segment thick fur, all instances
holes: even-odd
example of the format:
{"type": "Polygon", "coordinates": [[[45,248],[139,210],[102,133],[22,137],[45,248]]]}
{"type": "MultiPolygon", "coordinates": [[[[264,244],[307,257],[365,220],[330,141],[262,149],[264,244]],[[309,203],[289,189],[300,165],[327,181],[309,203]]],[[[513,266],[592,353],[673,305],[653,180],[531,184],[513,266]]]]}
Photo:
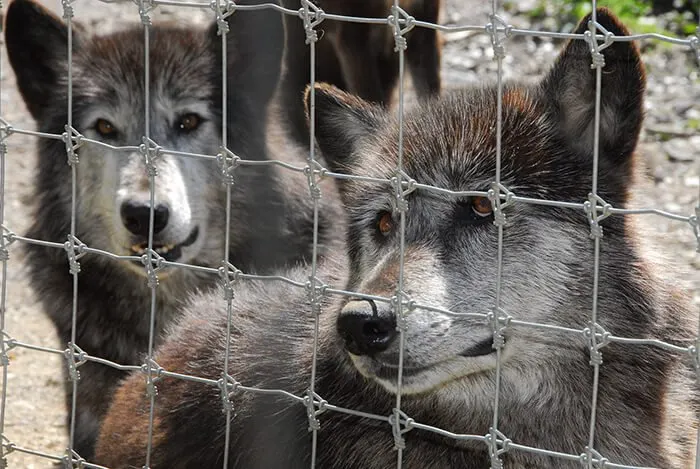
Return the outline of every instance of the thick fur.
{"type": "MultiPolygon", "coordinates": [[[[201,31],[154,24],[150,34],[150,138],[165,149],[215,156],[221,144],[222,43],[215,24],[201,31]],[[184,113],[198,113],[201,124],[189,134],[176,131],[177,117],[184,113]]],[[[271,269],[311,259],[313,212],[306,175],[269,167],[236,167],[231,199],[230,262],[245,272],[268,273],[271,269]]],[[[141,25],[107,36],[89,36],[74,27],[73,42],[73,125],[82,135],[112,145],[139,145],[144,131],[144,34],[141,25]],[[109,120],[119,132],[112,139],[103,138],[95,129],[98,118],[109,120]]],[[[267,108],[279,81],[284,43],[284,28],[279,13],[268,10],[232,14],[228,20],[228,122],[228,148],[241,158],[261,161],[273,158],[303,167],[306,155],[278,133],[270,145],[266,140],[277,124],[267,120],[267,108]],[[267,40],[259,42],[257,35],[264,29],[267,40]]],[[[143,264],[89,254],[82,258],[77,309],[77,345],[90,355],[125,364],[141,364],[148,342],[151,296],[143,264]]],[[[196,240],[169,260],[218,268],[225,254],[225,190],[216,161],[160,155],[156,157],[155,202],[170,207],[169,221],[162,231],[154,234],[154,247],[182,242],[196,229],[196,240]]],[[[85,142],[78,149],[77,238],[90,247],[122,255],[138,255],[131,245],[145,245],[148,236],[129,233],[119,209],[126,202],[149,204],[149,182],[142,155],[137,151],[119,152],[85,142]]],[[[6,39],[10,62],[16,74],[20,91],[41,132],[61,134],[67,121],[67,25],[31,0],[14,0],[6,14],[6,39]]],[[[33,188],[37,209],[27,237],[64,244],[71,227],[71,174],[63,141],[43,139],[39,141],[39,166],[33,188]]],[[[72,280],[64,250],[29,244],[27,257],[31,280],[64,345],[71,341],[72,280]]],[[[75,448],[82,457],[91,458],[99,421],[122,372],[89,361],[79,368],[75,448]]],[[[189,292],[210,288],[217,283],[217,275],[169,267],[159,272],[160,282],[156,295],[156,340],[189,292]]],[[[332,237],[332,225],[342,225],[336,188],[330,181],[321,183],[320,255],[324,255],[327,243],[343,242],[332,237]]],[[[71,383],[67,383],[69,407],[71,400],[71,383]]]]}
{"type": "MultiPolygon", "coordinates": [[[[491,327],[482,315],[493,310],[496,300],[498,230],[491,217],[481,218],[473,209],[474,199],[418,189],[407,195],[403,289],[415,308],[406,312],[402,410],[414,421],[460,434],[487,435],[493,423],[496,363],[491,327]]],[[[515,444],[570,454],[569,460],[510,447],[499,456],[507,469],[575,469],[589,439],[594,377],[589,346],[584,336],[512,323],[504,329],[505,343],[501,356],[498,429],[515,444]]],[[[583,203],[591,190],[594,72],[587,43],[570,41],[544,80],[534,85],[507,84],[503,93],[502,184],[520,196],[583,203]]],[[[697,425],[695,376],[689,356],[653,346],[610,343],[602,346],[593,448],[611,463],[647,467],[689,469],[693,466],[697,425]]],[[[594,244],[586,214],[579,210],[515,202],[504,209],[501,308],[519,321],[584,330],[591,320],[594,282],[594,244]]],[[[234,303],[229,373],[243,385],[306,395],[311,374],[314,322],[305,291],[279,282],[240,283],[234,303]]],[[[496,89],[488,87],[453,92],[405,115],[404,170],[418,182],[455,190],[486,190],[495,175],[496,89]]],[[[640,252],[636,223],[615,214],[601,221],[605,233],[600,243],[598,325],[616,337],[660,340],[683,346],[692,345],[695,326],[687,296],[676,291],[640,252]]],[[[397,322],[388,304],[327,295],[321,313],[315,390],[328,404],[389,417],[396,403],[399,340],[395,337],[370,354],[354,351],[346,318],[356,315],[397,322]]],[[[399,273],[399,236],[382,214],[392,211],[392,192],[387,186],[359,180],[341,180],[341,193],[349,215],[348,256],[325,262],[318,276],[325,282],[372,295],[393,296],[399,273]]],[[[605,49],[598,195],[616,207],[626,207],[635,174],[634,151],[641,126],[645,77],[637,48],[632,42],[617,42],[605,49]]],[[[158,383],[151,468],[216,468],[222,466],[225,420],[219,388],[168,377],[158,383]]],[[[316,105],[319,143],[332,170],[356,176],[392,177],[397,163],[397,119],[382,108],[328,86],[318,86],[316,105]]],[[[305,406],[284,396],[238,390],[233,394],[229,468],[308,468],[312,443],[305,406]]],[[[224,362],[226,309],[219,295],[197,296],[155,359],[168,370],[219,380],[224,362]]],[[[397,458],[389,423],[326,410],[320,416],[316,467],[342,469],[394,467],[397,458]]],[[[113,468],[141,467],[145,454],[149,404],[142,374],[135,374],[119,389],[103,425],[97,448],[97,462],[113,468]]],[[[405,434],[404,469],[481,469],[493,465],[484,441],[451,438],[415,427],[405,434]]],[[[600,8],[597,21],[617,36],[627,31],[609,11],[600,8]]],[[[362,333],[391,336],[392,330],[373,327],[362,333]]],[[[286,273],[301,283],[309,269],[286,273]]],[[[588,16],[577,30],[586,31],[588,16]]]]}
{"type": "MultiPolygon", "coordinates": [[[[370,101],[388,106],[393,103],[393,97],[399,76],[399,55],[395,51],[393,29],[388,25],[374,25],[344,22],[326,19],[316,29],[320,37],[315,47],[316,58],[315,66],[316,81],[328,83],[370,101]]],[[[285,15],[286,35],[285,72],[281,87],[283,108],[289,119],[292,135],[303,143],[309,142],[303,107],[304,90],[309,83],[311,56],[302,21],[299,17],[285,15]]],[[[405,34],[408,46],[405,53],[406,61],[406,71],[410,76],[418,98],[422,101],[438,94],[441,89],[441,42],[438,32],[432,29],[417,27],[405,34]]],[[[386,18],[391,14],[392,0],[317,0],[313,3],[328,14],[373,18],[386,18]]],[[[400,0],[400,6],[417,20],[438,24],[442,0],[400,0]]],[[[286,8],[298,10],[302,7],[300,0],[281,0],[286,8]]]]}

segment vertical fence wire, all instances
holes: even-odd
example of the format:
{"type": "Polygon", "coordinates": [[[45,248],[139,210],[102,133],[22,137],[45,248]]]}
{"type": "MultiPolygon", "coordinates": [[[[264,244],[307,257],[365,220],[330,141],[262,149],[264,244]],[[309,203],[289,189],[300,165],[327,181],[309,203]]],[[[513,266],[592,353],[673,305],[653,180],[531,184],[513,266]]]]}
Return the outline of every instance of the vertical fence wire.
{"type": "Polygon", "coordinates": [[[310,3],[306,0],[302,0],[300,13],[304,28],[310,56],[309,67],[309,109],[309,155],[307,161],[307,175],[309,186],[309,195],[312,201],[313,216],[312,247],[309,284],[310,305],[314,319],[313,345],[311,370],[307,395],[307,413],[312,442],[310,468],[315,469],[317,457],[319,423],[316,417],[322,409],[316,410],[316,380],[320,327],[320,321],[321,307],[319,295],[319,281],[317,272],[318,264],[318,232],[319,212],[318,201],[321,196],[320,189],[317,184],[318,165],[315,155],[315,95],[316,43],[318,39],[317,33],[313,28],[323,20],[322,13],[314,6],[315,17],[312,21],[310,3]]]}
{"type": "MultiPolygon", "coordinates": [[[[403,458],[404,442],[401,436],[403,371],[405,356],[405,338],[406,322],[404,305],[405,299],[404,287],[405,269],[405,236],[407,204],[404,198],[404,185],[405,175],[403,166],[404,122],[404,101],[405,93],[404,86],[405,52],[407,45],[406,39],[402,35],[403,31],[399,20],[403,18],[410,20],[406,14],[400,7],[399,0],[394,0],[391,13],[393,20],[395,51],[398,55],[398,97],[397,116],[398,120],[397,151],[397,164],[394,178],[396,203],[396,207],[400,218],[399,237],[399,269],[395,300],[396,321],[399,334],[399,349],[395,408],[393,412],[393,428],[397,458],[397,469],[401,469],[403,465],[403,458]]],[[[411,27],[407,23],[406,30],[411,27]]]]}
{"type": "MultiPolygon", "coordinates": [[[[694,223],[692,226],[696,239],[696,255],[700,253],[700,184],[699,186],[697,203],[695,209],[695,214],[694,223]]],[[[700,384],[700,303],[698,306],[698,323],[697,334],[695,344],[695,362],[696,382],[700,384]]],[[[698,25],[695,32],[695,45],[691,44],[691,50],[694,52],[696,65],[700,66],[700,3],[696,10],[698,17],[698,25]]],[[[695,464],[695,469],[700,469],[700,424],[696,433],[696,446],[695,451],[696,455],[695,464]]],[[[700,157],[696,156],[698,163],[698,168],[700,168],[700,157]]]]}
{"type": "Polygon", "coordinates": [[[154,259],[153,241],[154,231],[155,189],[157,169],[155,165],[158,154],[158,148],[152,148],[153,142],[150,137],[150,113],[151,109],[150,96],[151,77],[150,72],[150,46],[151,22],[150,13],[153,7],[149,0],[139,0],[140,15],[143,26],[144,57],[144,136],[141,149],[149,181],[149,196],[150,200],[149,215],[148,245],[145,256],[145,266],[147,274],[151,300],[150,307],[149,333],[146,363],[147,383],[146,387],[149,398],[149,405],[148,428],[145,468],[149,468],[152,452],[156,393],[153,376],[155,365],[153,358],[155,333],[156,301],[158,281],[157,272],[158,266],[154,267],[154,263],[160,264],[160,258],[154,259]]]}
{"type": "Polygon", "coordinates": [[[225,211],[224,250],[222,265],[222,276],[224,296],[227,314],[225,351],[222,378],[222,396],[226,421],[225,426],[225,439],[222,465],[223,469],[227,469],[230,453],[230,442],[232,406],[229,397],[229,390],[231,382],[229,372],[229,359],[231,344],[231,328],[233,311],[232,302],[234,293],[231,285],[230,250],[231,202],[233,179],[233,164],[229,168],[228,139],[228,76],[227,72],[228,64],[228,47],[227,36],[229,28],[225,18],[236,11],[223,13],[221,0],[217,0],[215,4],[215,19],[221,39],[222,60],[221,67],[222,78],[221,83],[222,90],[221,107],[222,111],[221,146],[221,155],[222,175],[225,186],[226,195],[225,200],[225,211]]]}
{"type": "Polygon", "coordinates": [[[74,452],[76,420],[77,412],[77,398],[79,374],[76,368],[75,358],[77,350],[76,345],[78,305],[79,266],[77,262],[76,246],[77,234],[77,166],[79,162],[74,152],[73,141],[74,130],[73,123],[73,62],[72,58],[73,48],[73,9],[71,0],[62,0],[64,18],[67,23],[67,66],[68,70],[67,87],[67,122],[65,135],[68,161],[71,167],[71,214],[70,233],[68,245],[68,258],[73,279],[73,288],[71,330],[71,341],[68,345],[67,356],[72,388],[70,419],[69,443],[67,456],[72,461],[74,452]]]}
{"type": "Polygon", "coordinates": [[[491,30],[494,56],[497,62],[497,98],[496,121],[496,165],[495,182],[491,190],[491,198],[495,213],[494,222],[497,226],[497,266],[495,300],[495,306],[492,315],[493,340],[496,351],[496,363],[494,401],[492,424],[489,433],[490,442],[489,448],[491,469],[497,469],[502,466],[498,444],[499,434],[498,427],[500,400],[502,357],[502,332],[500,327],[502,278],[503,266],[503,230],[505,220],[501,212],[501,171],[502,137],[503,66],[503,61],[505,54],[505,49],[498,31],[500,26],[505,26],[505,22],[499,18],[498,13],[499,9],[498,0],[492,0],[491,30]]]}
{"type": "Polygon", "coordinates": [[[592,0],[592,15],[589,24],[590,41],[592,60],[592,65],[595,69],[595,98],[593,148],[592,189],[590,197],[590,210],[592,235],[594,239],[594,272],[590,331],[591,363],[593,367],[593,385],[591,401],[591,410],[588,442],[585,451],[588,469],[593,468],[593,460],[595,456],[595,427],[596,423],[600,368],[602,362],[597,342],[598,326],[598,301],[600,258],[600,240],[602,233],[602,229],[596,225],[598,217],[598,174],[600,130],[602,69],[604,63],[596,37],[599,30],[596,11],[597,5],[596,0],[592,0]]]}
{"type": "MultiPolygon", "coordinates": [[[[5,228],[5,176],[7,149],[7,124],[3,122],[3,128],[0,132],[0,231],[0,260],[2,264],[2,275],[0,282],[0,364],[2,368],[2,387],[0,391],[0,467],[6,467],[5,432],[5,424],[7,397],[7,385],[9,361],[7,344],[5,339],[7,335],[6,330],[7,280],[9,253],[7,247],[7,242],[5,228]]],[[[4,109],[2,105],[3,93],[2,81],[3,69],[3,60],[0,54],[0,120],[4,114],[4,109]]],[[[0,44],[3,48],[5,44],[4,22],[0,22],[0,44]]],[[[4,5],[0,1],[0,17],[4,17],[4,5]]]]}

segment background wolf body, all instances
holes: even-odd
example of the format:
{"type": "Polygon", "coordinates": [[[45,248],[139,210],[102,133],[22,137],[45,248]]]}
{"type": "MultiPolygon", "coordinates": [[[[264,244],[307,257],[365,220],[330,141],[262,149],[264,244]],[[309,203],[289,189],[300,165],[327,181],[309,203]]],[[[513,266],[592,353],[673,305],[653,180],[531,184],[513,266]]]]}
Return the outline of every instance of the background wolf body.
{"type": "MultiPolygon", "coordinates": [[[[585,201],[590,193],[595,81],[588,44],[572,40],[542,82],[532,86],[506,85],[503,92],[502,184],[519,195],[554,200],[585,201]]],[[[593,377],[589,344],[561,331],[511,326],[506,328],[502,360],[498,429],[515,443],[574,455],[570,461],[511,448],[501,455],[505,468],[578,468],[589,439],[593,377]]],[[[593,448],[611,463],[660,468],[691,468],[694,461],[697,399],[694,374],[683,356],[657,347],[614,343],[603,345],[593,448]]],[[[448,315],[418,307],[406,313],[402,410],[415,421],[460,434],[487,435],[492,424],[495,387],[495,356],[490,325],[482,318],[448,315]]],[[[586,214],[564,208],[516,203],[505,209],[508,222],[503,234],[503,284],[500,307],[522,321],[581,329],[589,325],[593,294],[593,246],[586,214]]],[[[417,303],[464,313],[487,313],[495,304],[497,232],[489,206],[480,198],[455,198],[418,189],[408,196],[405,242],[404,292],[417,303]]],[[[322,311],[315,392],[333,405],[388,416],[395,404],[398,345],[394,312],[387,304],[325,296],[322,311]]],[[[405,115],[404,170],[419,182],[457,190],[486,190],[495,172],[496,90],[491,87],[453,92],[405,115]]],[[[282,283],[242,283],[237,291],[229,374],[244,385],[306,394],[312,358],[313,319],[305,292],[282,283]]],[[[636,225],[628,218],[613,215],[602,221],[598,324],[616,337],[651,338],[686,346],[692,343],[694,324],[685,296],[664,283],[652,264],[639,255],[636,225]]],[[[318,275],[325,283],[379,296],[393,296],[397,281],[399,243],[390,190],[364,181],[342,180],[339,188],[348,212],[349,276],[343,255],[327,259],[318,275]]],[[[617,41],[604,50],[598,194],[615,207],[625,207],[636,174],[634,152],[642,120],[645,75],[635,44],[617,41]]],[[[219,389],[189,381],[166,379],[159,382],[151,468],[216,468],[222,464],[225,419],[219,389]]],[[[351,174],[390,177],[396,169],[396,118],[381,109],[327,86],[316,88],[317,140],[332,170],[351,174]]],[[[309,467],[311,444],[305,407],[282,396],[237,391],[234,396],[229,468],[309,467]]],[[[197,296],[155,359],[169,370],[218,380],[224,361],[226,311],[217,294],[197,296]]],[[[389,424],[328,411],[321,414],[316,467],[337,469],[393,467],[397,460],[389,424]]],[[[95,460],[114,468],[137,467],[144,462],[148,411],[142,375],[134,374],[118,391],[100,433],[95,460]]],[[[405,434],[404,469],[483,468],[491,463],[483,441],[455,440],[415,428],[405,434]]],[[[597,20],[614,35],[628,34],[609,11],[600,9],[597,20]]],[[[289,277],[302,281],[306,270],[288,272],[289,277]]],[[[576,32],[587,31],[587,16],[576,32]]]]}
{"type": "MultiPolygon", "coordinates": [[[[151,29],[150,71],[150,137],[164,149],[201,154],[217,155],[221,142],[221,39],[213,25],[206,31],[154,25],[151,29]]],[[[230,262],[245,272],[268,272],[275,267],[310,259],[313,227],[312,205],[306,175],[269,167],[236,167],[231,201],[230,262]]],[[[75,27],[73,41],[73,124],[82,135],[112,145],[139,145],[144,131],[143,30],[140,26],[111,35],[87,37],[75,27]]],[[[277,131],[275,141],[267,141],[266,131],[278,124],[267,120],[267,106],[278,84],[284,44],[283,24],[278,12],[264,11],[230,15],[228,41],[228,148],[241,158],[261,161],[272,157],[302,167],[306,156],[277,131]],[[265,28],[267,40],[261,43],[249,38],[265,28]]],[[[120,152],[84,141],[78,150],[77,238],[88,246],[122,255],[140,256],[147,245],[150,198],[148,176],[139,150],[120,152]]],[[[226,194],[216,162],[160,155],[153,161],[158,173],[155,186],[154,248],[166,260],[218,268],[224,256],[226,194]]],[[[88,254],[80,260],[76,344],[88,354],[123,364],[141,364],[148,344],[151,296],[143,264],[88,254]]],[[[41,132],[61,134],[67,121],[67,27],[31,0],[14,0],[7,9],[6,36],[9,57],[23,97],[41,132]]],[[[67,163],[65,145],[62,141],[42,139],[39,145],[41,161],[33,189],[38,208],[27,237],[64,243],[71,228],[71,170],[67,163]]],[[[54,323],[63,345],[71,341],[72,279],[64,250],[29,244],[27,260],[34,288],[54,323]]],[[[91,458],[100,417],[122,372],[89,361],[79,367],[75,449],[83,458],[91,458]]],[[[217,281],[216,275],[169,267],[160,271],[156,303],[156,339],[189,291],[211,288],[217,281]]],[[[338,241],[330,225],[342,225],[334,184],[322,181],[319,254],[338,241]]],[[[70,407],[72,385],[68,382],[68,403],[70,407]]]]}
{"type": "MultiPolygon", "coordinates": [[[[365,99],[388,106],[392,104],[399,77],[399,57],[395,50],[395,42],[392,28],[386,24],[381,25],[343,22],[327,19],[316,27],[319,39],[315,45],[316,61],[316,81],[329,83],[365,99]]],[[[303,109],[303,92],[309,81],[311,55],[302,21],[299,17],[285,15],[286,45],[284,78],[281,85],[281,100],[289,120],[292,134],[303,143],[308,143],[308,132],[303,109]]],[[[406,63],[406,75],[410,75],[417,97],[422,100],[438,94],[441,89],[441,44],[437,30],[425,28],[415,28],[404,35],[409,43],[405,53],[406,63]]],[[[373,18],[387,18],[391,12],[394,0],[314,0],[314,4],[329,14],[373,18]]],[[[417,20],[438,24],[442,0],[400,0],[400,6],[417,20]]],[[[300,0],[281,0],[286,8],[298,10],[302,7],[300,0]]]]}

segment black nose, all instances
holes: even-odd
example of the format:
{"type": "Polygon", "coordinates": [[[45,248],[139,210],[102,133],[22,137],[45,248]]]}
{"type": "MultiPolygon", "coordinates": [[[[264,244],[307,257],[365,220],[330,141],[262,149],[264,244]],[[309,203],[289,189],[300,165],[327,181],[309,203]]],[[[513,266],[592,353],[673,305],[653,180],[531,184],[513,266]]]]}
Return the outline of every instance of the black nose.
{"type": "MultiPolygon", "coordinates": [[[[120,212],[122,221],[125,227],[132,233],[139,236],[148,237],[149,231],[150,207],[148,203],[143,203],[131,201],[127,201],[121,204],[120,212]]],[[[154,234],[160,233],[166,227],[169,217],[169,210],[166,205],[158,204],[154,210],[154,234]]]]}
{"type": "Polygon", "coordinates": [[[342,310],[337,321],[337,329],[339,334],[344,341],[346,349],[354,355],[372,355],[386,350],[390,345],[397,334],[396,327],[396,318],[390,306],[382,304],[379,309],[373,300],[350,301],[342,310]]]}

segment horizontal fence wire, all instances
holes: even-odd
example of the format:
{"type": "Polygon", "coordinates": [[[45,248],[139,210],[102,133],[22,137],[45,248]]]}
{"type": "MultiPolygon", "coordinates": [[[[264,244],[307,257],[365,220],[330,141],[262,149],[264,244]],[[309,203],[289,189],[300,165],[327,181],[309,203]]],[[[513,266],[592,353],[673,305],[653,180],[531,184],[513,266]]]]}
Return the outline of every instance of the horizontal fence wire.
{"type": "MultiPolygon", "coordinates": [[[[501,181],[503,65],[508,41],[518,36],[587,40],[586,35],[515,28],[499,15],[498,1],[492,0],[490,22],[484,25],[439,25],[416,20],[396,0],[385,18],[352,17],[326,13],[309,0],[302,0],[300,10],[288,9],[275,4],[239,5],[232,1],[215,0],[209,4],[162,0],[134,0],[144,29],[145,70],[145,124],[142,146],[114,146],[85,137],[74,127],[72,119],[72,24],[74,3],[64,0],[62,4],[69,31],[68,62],[68,117],[64,134],[52,134],[17,128],[4,118],[0,99],[0,209],[2,278],[0,286],[0,361],[3,379],[0,407],[0,462],[11,452],[21,452],[75,467],[102,468],[85,460],[73,450],[78,379],[73,379],[73,401],[71,410],[69,447],[64,455],[57,455],[15,444],[5,430],[9,351],[16,348],[63,356],[72,370],[92,361],[118,370],[145,373],[150,400],[149,428],[145,466],[150,467],[154,410],[158,402],[154,387],[157,380],[166,377],[195,382],[219,388],[226,394],[232,391],[276,395],[308,408],[312,442],[311,467],[315,466],[318,425],[315,417],[322,411],[330,411],[384,422],[394,435],[398,469],[402,467],[404,445],[402,435],[407,431],[425,431],[457,440],[479,442],[488,447],[492,469],[498,469],[503,451],[516,451],[559,458],[563,461],[579,462],[586,467],[639,468],[608,460],[594,450],[599,364],[593,359],[593,384],[589,438],[581,443],[581,454],[567,454],[523,445],[509,439],[499,429],[499,394],[502,346],[497,347],[496,387],[492,427],[487,435],[458,434],[415,421],[401,411],[401,378],[405,340],[403,328],[399,328],[400,345],[398,393],[391,415],[375,415],[341,407],[316,394],[316,357],[319,339],[318,313],[315,317],[313,364],[307,392],[298,396],[283,389],[262,389],[239,383],[228,374],[234,283],[252,280],[287,283],[308,292],[312,310],[319,311],[321,297],[330,295],[369,299],[394,305],[400,324],[408,311],[425,310],[456,317],[479,318],[492,327],[494,337],[501,336],[505,327],[512,329],[536,329],[559,333],[590,346],[592,357],[602,344],[617,343],[633,346],[651,346],[671,352],[697,365],[700,359],[700,314],[697,340],[685,347],[655,339],[615,336],[598,325],[597,291],[601,236],[594,235],[594,285],[589,326],[581,329],[523,321],[503,310],[500,300],[503,287],[502,270],[504,223],[498,223],[498,241],[496,300],[492,310],[484,313],[461,313],[430,305],[407,301],[403,288],[406,214],[404,193],[419,191],[452,198],[471,196],[489,197],[497,210],[511,204],[531,204],[562,208],[586,214],[594,225],[603,216],[652,215],[687,224],[697,239],[700,253],[700,193],[694,214],[673,213],[655,208],[628,209],[611,206],[597,195],[598,158],[601,94],[601,63],[595,63],[596,85],[594,152],[591,195],[588,200],[575,202],[548,200],[521,196],[505,187],[501,181]],[[315,107],[315,45],[319,38],[315,30],[323,21],[333,21],[383,25],[392,30],[399,59],[398,158],[394,178],[370,174],[358,176],[335,173],[321,166],[315,155],[315,115],[310,113],[310,150],[305,167],[276,160],[254,161],[227,150],[227,86],[222,86],[222,117],[221,152],[214,155],[190,153],[162,147],[151,139],[149,133],[150,98],[149,32],[152,11],[159,5],[210,10],[221,32],[223,85],[226,80],[227,16],[265,8],[298,18],[304,27],[311,58],[309,81],[312,85],[311,108],[315,107]],[[275,166],[287,171],[307,174],[313,206],[313,246],[308,281],[302,283],[280,275],[254,275],[241,271],[229,263],[231,179],[226,180],[226,228],[221,267],[216,268],[166,261],[153,248],[155,183],[154,160],[163,155],[210,161],[219,165],[223,175],[231,176],[235,168],[249,166],[275,166]],[[490,36],[497,67],[497,114],[496,173],[491,191],[458,191],[422,184],[419,175],[407,175],[403,165],[404,71],[405,33],[414,28],[428,28],[447,34],[470,32],[490,36]],[[384,185],[397,200],[400,214],[401,263],[395,295],[386,297],[345,290],[343,285],[328,285],[318,278],[318,183],[324,178],[355,180],[384,185]],[[148,246],[143,256],[125,256],[90,247],[76,237],[76,226],[78,149],[87,144],[121,152],[140,152],[149,175],[150,211],[148,246]],[[85,256],[100,256],[125,262],[138,261],[143,263],[151,293],[149,342],[146,361],[139,366],[121,364],[85,353],[76,342],[77,307],[80,290],[79,262],[85,256]],[[159,273],[167,269],[190,269],[223,281],[227,311],[226,351],[220,379],[185,375],[164,369],[154,361],[154,337],[159,273]],[[72,170],[72,212],[70,232],[64,243],[24,237],[5,224],[6,164],[13,135],[26,135],[44,139],[60,140],[66,143],[67,161],[72,170]],[[24,342],[13,337],[6,328],[7,273],[11,244],[35,244],[65,251],[73,282],[72,338],[66,349],[55,349],[24,342]]],[[[652,41],[663,42],[692,51],[700,59],[700,26],[697,34],[686,39],[655,33],[635,34],[623,37],[605,35],[595,20],[596,0],[591,5],[594,12],[590,35],[593,54],[604,52],[600,46],[604,41],[652,41]]],[[[222,467],[228,463],[231,407],[224,404],[226,415],[226,442],[222,467]]]]}

